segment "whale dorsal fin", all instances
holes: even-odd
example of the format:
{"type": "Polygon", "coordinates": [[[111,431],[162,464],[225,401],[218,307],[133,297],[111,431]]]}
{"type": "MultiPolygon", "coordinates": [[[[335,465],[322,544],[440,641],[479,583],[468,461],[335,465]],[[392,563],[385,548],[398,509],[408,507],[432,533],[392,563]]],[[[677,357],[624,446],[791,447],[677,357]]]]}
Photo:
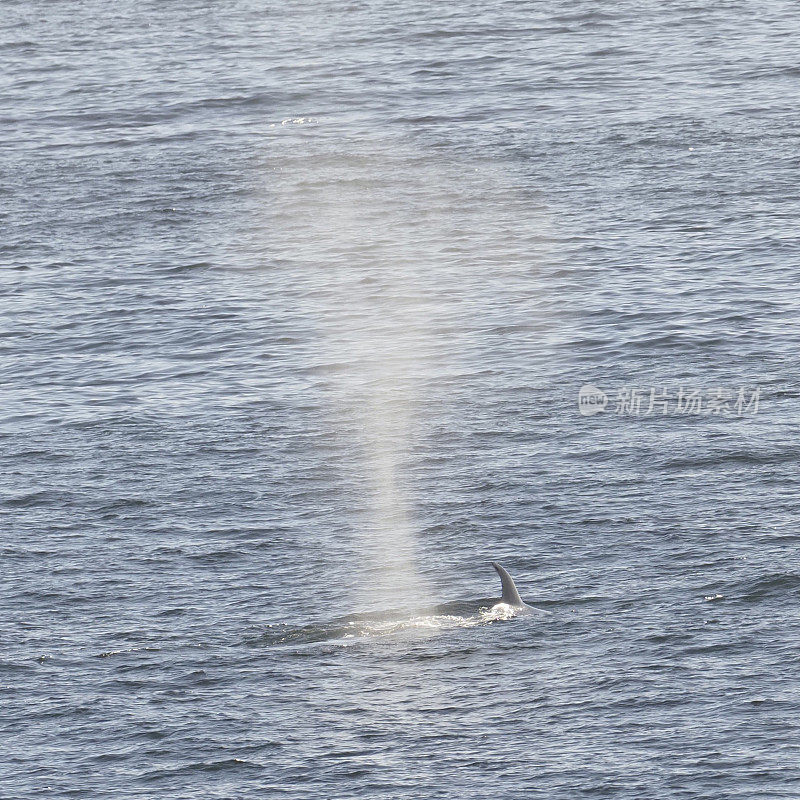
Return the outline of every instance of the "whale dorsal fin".
{"type": "Polygon", "coordinates": [[[524,605],[516,588],[513,580],[510,574],[498,563],[492,561],[492,565],[500,576],[502,587],[502,602],[507,603],[508,605],[520,607],[524,605]]]}

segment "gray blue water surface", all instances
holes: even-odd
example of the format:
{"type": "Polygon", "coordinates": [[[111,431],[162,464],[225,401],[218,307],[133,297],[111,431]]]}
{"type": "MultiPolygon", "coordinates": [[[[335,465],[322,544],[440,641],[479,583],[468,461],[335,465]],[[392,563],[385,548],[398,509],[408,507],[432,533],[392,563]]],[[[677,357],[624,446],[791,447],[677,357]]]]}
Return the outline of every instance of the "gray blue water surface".
{"type": "Polygon", "coordinates": [[[228,800],[584,798],[745,800],[800,797],[800,567],[798,528],[800,373],[800,79],[797,5],[786,0],[690,2],[488,2],[196,0],[3,0],[0,19],[0,454],[0,798],[228,800]],[[524,599],[550,615],[506,618],[488,610],[500,590],[492,559],[509,568],[524,599]],[[607,394],[605,411],[582,415],[577,394],[588,383],[607,394]],[[677,403],[693,391],[706,403],[696,413],[677,403]],[[740,389],[760,407],[736,410],[740,389]]]}

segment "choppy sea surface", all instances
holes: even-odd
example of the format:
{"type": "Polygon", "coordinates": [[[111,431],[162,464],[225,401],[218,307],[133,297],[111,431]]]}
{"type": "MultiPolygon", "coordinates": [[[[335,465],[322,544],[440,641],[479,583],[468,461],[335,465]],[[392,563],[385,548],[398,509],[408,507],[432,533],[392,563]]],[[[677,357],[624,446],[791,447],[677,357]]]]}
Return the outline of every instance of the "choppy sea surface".
{"type": "Polygon", "coordinates": [[[357,2],[4,0],[0,22],[0,400],[0,569],[0,797],[28,798],[498,798],[797,798],[800,794],[800,562],[798,548],[800,80],[796,4],[780,0],[716,2],[357,2]],[[516,617],[491,610],[500,588],[489,561],[505,564],[525,600],[549,614],[516,617]],[[587,384],[593,406],[578,407],[579,389],[587,384]]]}

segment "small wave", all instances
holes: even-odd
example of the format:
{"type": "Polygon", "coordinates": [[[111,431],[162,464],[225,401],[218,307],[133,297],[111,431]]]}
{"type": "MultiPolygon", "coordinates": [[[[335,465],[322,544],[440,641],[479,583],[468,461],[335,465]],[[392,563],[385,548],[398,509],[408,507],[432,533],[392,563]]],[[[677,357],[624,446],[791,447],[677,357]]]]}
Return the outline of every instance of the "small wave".
{"type": "Polygon", "coordinates": [[[799,454],[797,448],[792,447],[785,450],[738,450],[726,452],[716,452],[688,457],[667,457],[662,464],[663,468],[671,470],[688,469],[718,469],[721,465],[726,463],[745,466],[774,465],[796,461],[799,454]]]}
{"type": "Polygon", "coordinates": [[[787,595],[797,596],[800,592],[800,575],[793,573],[778,573],[763,576],[743,582],[738,587],[741,599],[745,601],[755,601],[775,597],[783,597],[787,595]]]}
{"type": "Polygon", "coordinates": [[[8,498],[3,502],[7,507],[16,508],[25,508],[50,505],[60,503],[72,496],[68,493],[64,493],[46,490],[27,493],[8,498]]]}
{"type": "MultiPolygon", "coordinates": [[[[8,673],[12,673],[31,670],[33,666],[29,664],[7,660],[0,660],[0,675],[8,673]]],[[[49,656],[41,656],[36,660],[40,663],[43,663],[49,656]]]]}
{"type": "Polygon", "coordinates": [[[115,656],[139,652],[159,652],[162,648],[145,646],[146,647],[136,647],[114,650],[106,651],[95,654],[95,658],[107,658],[115,656]]]}
{"type": "Polygon", "coordinates": [[[293,118],[287,118],[283,119],[278,123],[272,123],[269,127],[274,128],[278,126],[284,127],[288,125],[294,125],[317,124],[319,123],[319,119],[315,117],[295,117],[293,118]]]}
{"type": "Polygon", "coordinates": [[[142,775],[142,780],[149,782],[171,779],[178,775],[188,774],[193,772],[212,773],[229,770],[250,769],[262,769],[259,765],[251,761],[238,758],[227,758],[213,761],[194,762],[150,771],[142,775]]]}

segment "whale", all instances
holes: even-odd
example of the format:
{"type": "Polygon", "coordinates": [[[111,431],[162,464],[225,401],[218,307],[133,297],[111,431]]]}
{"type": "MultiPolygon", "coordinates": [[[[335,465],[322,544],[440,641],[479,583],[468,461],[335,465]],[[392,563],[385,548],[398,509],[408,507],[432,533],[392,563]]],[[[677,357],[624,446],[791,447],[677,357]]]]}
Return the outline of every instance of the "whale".
{"type": "Polygon", "coordinates": [[[491,612],[511,611],[516,615],[521,614],[546,613],[539,609],[528,605],[522,600],[516,587],[513,579],[506,569],[496,562],[490,562],[498,574],[501,580],[502,596],[500,600],[492,607],[491,612]]]}
{"type": "Polygon", "coordinates": [[[524,615],[533,623],[538,618],[545,620],[553,615],[551,611],[528,605],[522,599],[510,574],[498,562],[490,562],[501,579],[502,595],[499,599],[490,596],[452,601],[430,606],[411,608],[407,606],[391,609],[352,613],[327,620],[320,620],[299,626],[283,623],[270,623],[265,631],[244,640],[255,645],[279,646],[289,644],[312,644],[331,640],[361,638],[418,630],[427,635],[433,630],[446,630],[505,621],[524,615]]]}

